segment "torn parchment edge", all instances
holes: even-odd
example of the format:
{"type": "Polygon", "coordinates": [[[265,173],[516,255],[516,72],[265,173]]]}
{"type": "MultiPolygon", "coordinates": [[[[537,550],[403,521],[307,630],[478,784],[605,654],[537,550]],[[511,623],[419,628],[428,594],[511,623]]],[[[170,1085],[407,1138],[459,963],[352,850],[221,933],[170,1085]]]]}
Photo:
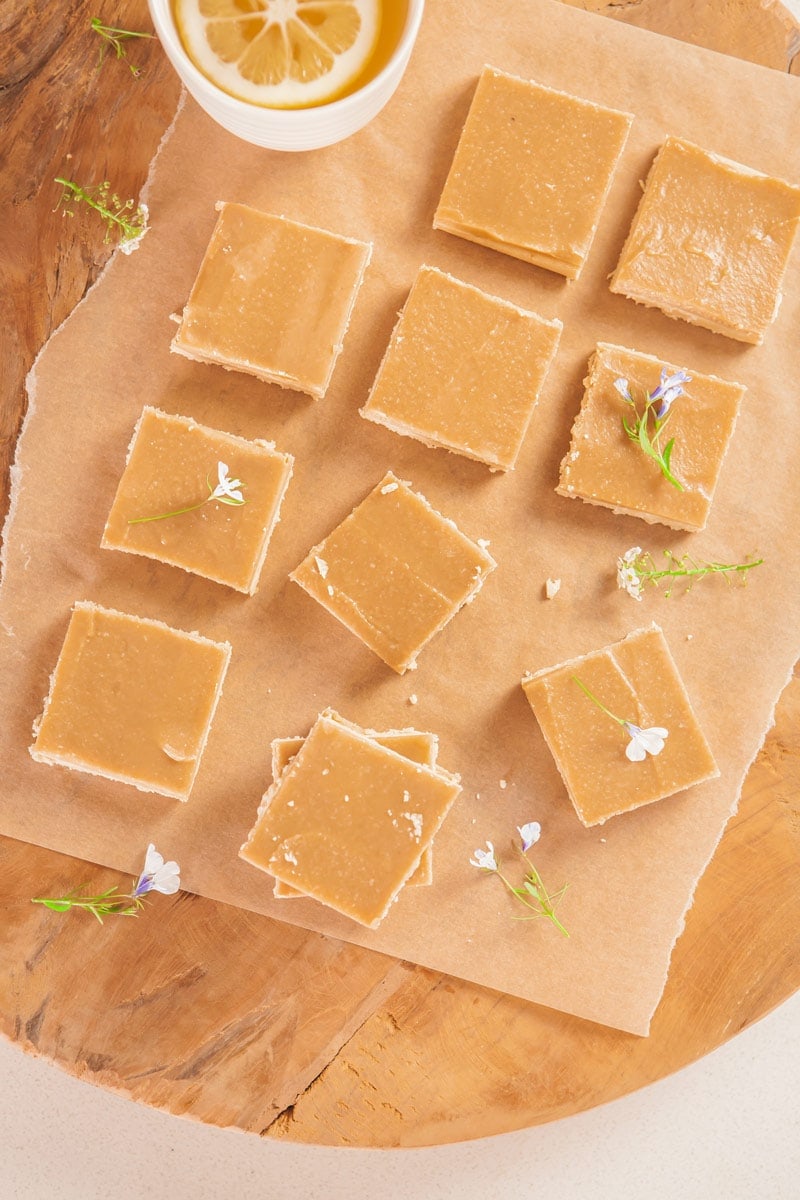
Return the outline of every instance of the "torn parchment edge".
{"type": "MultiPolygon", "coordinates": [[[[6,577],[8,547],[21,493],[24,464],[23,460],[25,436],[30,422],[36,411],[37,385],[36,373],[40,360],[52,341],[59,336],[114,265],[122,251],[122,246],[117,246],[96,279],[64,319],[51,333],[39,349],[25,378],[26,407],[16,443],[14,458],[9,471],[10,482],[8,510],[0,534],[0,629],[10,638],[14,638],[14,630],[4,619],[2,607],[3,585],[6,577]]],[[[150,190],[158,161],[165,147],[171,139],[186,102],[187,92],[183,86],[173,116],[163,134],[149,165],[146,178],[140,193],[140,203],[146,203],[150,190]]]]}
{"type": "Polygon", "coordinates": [[[746,780],[766,741],[767,737],[776,724],[776,712],[786,689],[794,677],[796,662],[790,666],[785,679],[775,700],[759,741],[750,760],[746,765],[734,797],[726,820],[695,880],[685,908],[677,922],[674,937],[668,953],[659,994],[649,1015],[646,1027],[639,1036],[649,1036],[652,1020],[663,998],[672,964],[675,948],[686,927],[688,916],[694,904],[697,888],[705,875],[731,820],[737,813],[746,780]]]}

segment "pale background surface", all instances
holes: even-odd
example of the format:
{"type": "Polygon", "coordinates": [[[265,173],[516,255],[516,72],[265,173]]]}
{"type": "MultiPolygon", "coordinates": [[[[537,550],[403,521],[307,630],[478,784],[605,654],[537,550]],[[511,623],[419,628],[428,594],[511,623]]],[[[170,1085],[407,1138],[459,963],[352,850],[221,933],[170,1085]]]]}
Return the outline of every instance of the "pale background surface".
{"type": "Polygon", "coordinates": [[[800,994],[701,1062],[613,1104],[546,1126],[472,1143],[418,1150],[384,1151],[317,1148],[262,1141],[253,1136],[208,1127],[157,1112],[82,1083],[0,1040],[0,1195],[3,1200],[135,1200],[145,1195],[182,1200],[344,1200],[412,1198],[420,1200],[502,1200],[514,1196],[594,1200],[702,1200],[797,1200],[800,1171],[800,1107],[796,1101],[800,1069],[800,994]]]}

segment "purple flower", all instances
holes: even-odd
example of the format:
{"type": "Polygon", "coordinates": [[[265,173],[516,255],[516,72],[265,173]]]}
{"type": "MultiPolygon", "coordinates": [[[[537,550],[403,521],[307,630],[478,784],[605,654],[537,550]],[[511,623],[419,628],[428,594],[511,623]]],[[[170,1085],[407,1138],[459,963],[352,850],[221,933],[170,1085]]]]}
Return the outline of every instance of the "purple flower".
{"type": "Polygon", "coordinates": [[[657,420],[661,421],[665,419],[674,400],[685,392],[684,384],[691,382],[691,376],[682,369],[669,376],[667,368],[662,368],[660,383],[650,394],[650,403],[660,401],[656,414],[657,420]]]}

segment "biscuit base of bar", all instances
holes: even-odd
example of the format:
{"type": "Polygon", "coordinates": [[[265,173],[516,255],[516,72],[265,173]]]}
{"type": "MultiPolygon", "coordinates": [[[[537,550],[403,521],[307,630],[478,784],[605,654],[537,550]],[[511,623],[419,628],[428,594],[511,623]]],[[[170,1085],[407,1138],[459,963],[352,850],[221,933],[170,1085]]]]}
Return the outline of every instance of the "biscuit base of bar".
{"type": "Polygon", "coordinates": [[[493,235],[488,231],[478,230],[470,226],[438,214],[433,223],[434,228],[532,265],[563,276],[573,281],[579,277],[585,260],[574,262],[567,262],[561,258],[549,255],[545,252],[511,243],[493,235]]]}
{"type": "Polygon", "coordinates": [[[700,525],[692,524],[687,521],[679,522],[670,520],[665,517],[655,516],[637,509],[630,508],[605,502],[574,490],[571,491],[559,484],[554,490],[559,495],[570,500],[579,500],[585,503],[606,509],[619,516],[629,516],[640,519],[650,525],[661,525],[678,531],[689,532],[701,532],[706,528],[706,524],[700,525]]]}
{"type": "MultiPolygon", "coordinates": [[[[649,294],[615,286],[613,276],[608,290],[623,296],[641,306],[657,310],[670,319],[682,321],[717,334],[745,344],[762,345],[765,337],[764,331],[758,333],[702,319],[695,313],[662,303],[649,294]]],[[[777,316],[781,298],[779,293],[772,320],[777,316]]]]}

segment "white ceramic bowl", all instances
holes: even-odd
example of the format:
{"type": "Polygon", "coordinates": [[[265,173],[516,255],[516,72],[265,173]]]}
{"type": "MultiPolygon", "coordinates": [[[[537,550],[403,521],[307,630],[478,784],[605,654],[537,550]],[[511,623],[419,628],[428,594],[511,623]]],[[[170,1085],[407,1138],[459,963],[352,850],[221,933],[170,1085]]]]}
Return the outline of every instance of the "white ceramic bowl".
{"type": "Polygon", "coordinates": [[[421,22],[424,0],[409,0],[406,23],[397,46],[389,61],[379,74],[354,93],[338,100],[310,108],[289,110],[262,107],[238,99],[221,90],[200,72],[186,54],[176,28],[169,0],[147,0],[157,35],[167,56],[190,94],[211,117],[231,133],[253,144],[272,149],[290,151],[312,150],[339,142],[363,127],[384,107],[395,91],[407,66],[421,22]]]}

